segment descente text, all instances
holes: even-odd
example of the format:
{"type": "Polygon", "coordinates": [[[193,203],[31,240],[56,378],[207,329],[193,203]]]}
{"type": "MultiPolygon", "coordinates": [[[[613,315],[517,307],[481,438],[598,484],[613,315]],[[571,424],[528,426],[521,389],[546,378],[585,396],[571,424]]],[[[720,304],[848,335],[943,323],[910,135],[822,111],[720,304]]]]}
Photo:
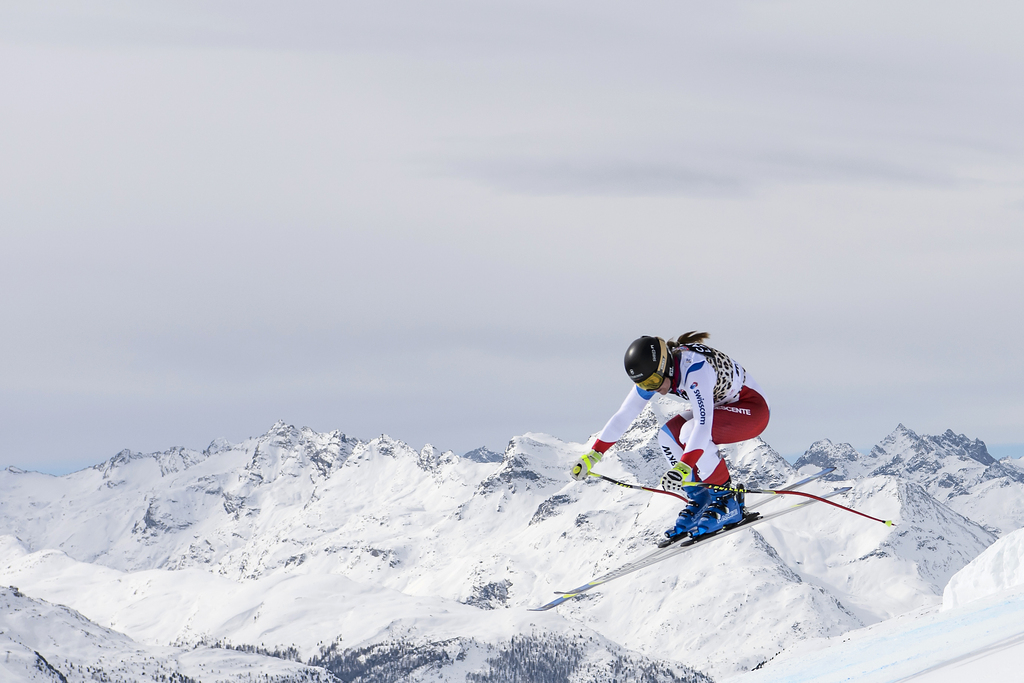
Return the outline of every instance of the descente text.
{"type": "Polygon", "coordinates": [[[716,408],[718,410],[723,410],[745,415],[750,415],[752,414],[750,409],[723,405],[716,408]]]}

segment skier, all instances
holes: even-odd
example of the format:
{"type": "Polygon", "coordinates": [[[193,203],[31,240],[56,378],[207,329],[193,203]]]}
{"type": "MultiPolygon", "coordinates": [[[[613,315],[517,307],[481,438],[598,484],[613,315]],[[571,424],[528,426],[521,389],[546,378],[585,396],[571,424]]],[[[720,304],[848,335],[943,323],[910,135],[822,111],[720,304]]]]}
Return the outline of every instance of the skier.
{"type": "Polygon", "coordinates": [[[711,491],[701,486],[685,486],[685,481],[727,486],[731,484],[729,469],[718,453],[718,444],[735,443],[756,437],[763,432],[769,422],[769,406],[759,386],[741,366],[723,353],[703,344],[709,334],[693,331],[667,342],[659,337],[642,336],[627,348],[624,360],[625,370],[635,384],[619,409],[607,422],[590,450],[574,464],[570,475],[577,480],[586,479],[592,467],[622,435],[656,393],[661,395],[674,394],[690,403],[691,409],[670,419],[658,432],[658,441],[670,465],[659,481],[663,490],[683,493],[690,501],[679,514],[673,527],[664,532],[670,542],[689,533],[695,537],[713,532],[743,519],[743,495],[725,491],[711,491]]]}

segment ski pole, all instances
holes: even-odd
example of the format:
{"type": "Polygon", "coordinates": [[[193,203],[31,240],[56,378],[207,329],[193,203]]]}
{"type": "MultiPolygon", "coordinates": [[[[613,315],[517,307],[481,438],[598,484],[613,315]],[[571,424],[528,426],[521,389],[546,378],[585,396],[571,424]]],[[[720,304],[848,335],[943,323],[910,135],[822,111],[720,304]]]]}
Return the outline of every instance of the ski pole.
{"type": "MultiPolygon", "coordinates": [[[[791,490],[749,489],[740,489],[700,482],[680,482],[685,486],[699,486],[716,491],[773,495],[795,495],[808,498],[834,506],[845,511],[850,512],[891,527],[895,526],[894,521],[880,519],[816,495],[801,491],[791,490]]],[[[683,496],[670,492],[634,484],[619,481],[601,474],[591,471],[590,475],[626,488],[642,490],[654,493],[662,493],[686,500],[683,496]]]]}
{"type": "Polygon", "coordinates": [[[620,481],[592,471],[588,474],[613,484],[626,488],[668,495],[675,497],[689,503],[689,499],[684,496],[671,492],[659,489],[652,488],[620,481]]]}

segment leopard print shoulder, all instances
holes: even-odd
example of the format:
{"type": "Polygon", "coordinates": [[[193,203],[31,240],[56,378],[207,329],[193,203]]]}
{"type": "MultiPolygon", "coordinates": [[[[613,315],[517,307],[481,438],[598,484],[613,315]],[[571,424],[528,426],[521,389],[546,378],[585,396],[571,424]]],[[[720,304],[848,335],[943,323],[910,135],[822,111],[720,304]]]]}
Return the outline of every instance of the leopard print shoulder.
{"type": "Polygon", "coordinates": [[[697,343],[690,343],[681,348],[686,348],[702,355],[714,369],[717,375],[717,379],[713,395],[714,402],[718,404],[726,399],[733,391],[734,387],[738,390],[737,381],[740,387],[745,379],[745,372],[741,366],[724,353],[706,345],[697,343]]]}

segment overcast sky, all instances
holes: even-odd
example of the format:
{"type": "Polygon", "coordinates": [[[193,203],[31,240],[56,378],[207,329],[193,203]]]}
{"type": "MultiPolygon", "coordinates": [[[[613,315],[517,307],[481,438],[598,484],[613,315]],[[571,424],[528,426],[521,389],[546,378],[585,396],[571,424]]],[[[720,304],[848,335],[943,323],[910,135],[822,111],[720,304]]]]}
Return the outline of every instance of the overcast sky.
{"type": "Polygon", "coordinates": [[[481,445],[500,451],[510,437],[534,430],[581,442],[600,429],[632,385],[621,368],[623,351],[635,337],[707,329],[711,343],[739,360],[766,390],[774,414],[764,438],[782,453],[794,456],[822,437],[868,449],[901,422],[920,433],[958,432],[1024,454],[1024,403],[1024,40],[1021,2],[594,2],[116,2],[4,0],[0,13],[0,464],[60,473],[101,462],[123,448],[146,452],[263,434],[276,420],[368,438],[383,434],[462,453],[481,445]]]}

